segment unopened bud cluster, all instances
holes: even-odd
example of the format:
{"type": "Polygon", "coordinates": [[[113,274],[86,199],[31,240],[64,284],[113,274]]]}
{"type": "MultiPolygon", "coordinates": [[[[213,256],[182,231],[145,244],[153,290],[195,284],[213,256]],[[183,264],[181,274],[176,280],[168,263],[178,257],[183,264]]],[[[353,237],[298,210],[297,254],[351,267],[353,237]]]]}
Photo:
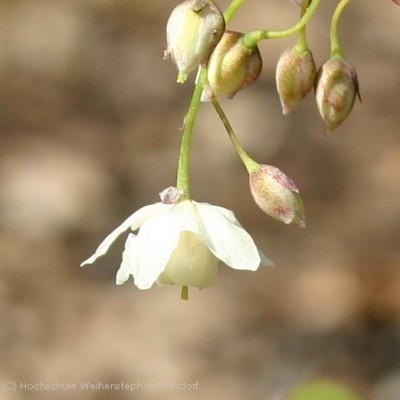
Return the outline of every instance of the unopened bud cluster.
{"type": "Polygon", "coordinates": [[[356,97],[360,98],[359,88],[357,74],[353,66],[346,60],[340,57],[331,58],[324,63],[317,72],[312,54],[308,49],[299,54],[295,47],[283,53],[278,62],[276,72],[276,82],[278,94],[279,94],[283,113],[286,114],[296,107],[303,98],[314,88],[317,108],[327,130],[333,130],[339,126],[349,115],[355,102],[356,97]]]}
{"type": "MultiPolygon", "coordinates": [[[[327,131],[335,130],[351,113],[356,97],[360,98],[358,79],[355,69],[344,57],[336,35],[331,33],[331,56],[317,71],[312,52],[307,46],[305,28],[303,28],[297,45],[282,54],[277,64],[276,71],[276,84],[282,107],[282,112],[286,114],[293,110],[308,93],[314,88],[316,104],[320,115],[327,131]]],[[[302,14],[310,4],[310,0],[296,1],[302,8],[302,14]]],[[[337,31],[331,25],[331,30],[337,31]]]]}
{"type": "Polygon", "coordinates": [[[202,65],[206,67],[208,72],[207,77],[209,84],[204,90],[202,101],[206,101],[216,97],[227,96],[231,98],[241,89],[255,81],[261,73],[262,65],[261,55],[257,46],[249,48],[245,46],[242,40],[244,34],[239,32],[225,31],[225,21],[222,13],[216,4],[210,0],[186,0],[178,5],[171,13],[167,23],[167,48],[164,54],[164,58],[170,57],[177,67],[178,71],[177,82],[184,83],[190,73],[202,65]]]}
{"type": "MultiPolygon", "coordinates": [[[[207,83],[204,87],[201,101],[205,101],[224,96],[231,98],[240,90],[254,82],[261,75],[262,61],[260,52],[256,44],[251,45],[245,44],[243,33],[227,30],[223,14],[217,5],[211,0],[185,0],[172,10],[167,25],[167,47],[164,58],[170,57],[177,67],[178,71],[177,82],[184,83],[190,73],[201,65],[207,68],[207,83]]],[[[304,45],[297,45],[283,53],[278,61],[276,69],[276,85],[283,113],[287,114],[295,108],[314,87],[317,108],[327,130],[334,130],[348,117],[353,107],[356,97],[360,97],[356,71],[344,57],[332,57],[323,64],[318,71],[311,50],[304,45]]],[[[295,1],[299,6],[303,6],[304,1],[295,1]]]]}

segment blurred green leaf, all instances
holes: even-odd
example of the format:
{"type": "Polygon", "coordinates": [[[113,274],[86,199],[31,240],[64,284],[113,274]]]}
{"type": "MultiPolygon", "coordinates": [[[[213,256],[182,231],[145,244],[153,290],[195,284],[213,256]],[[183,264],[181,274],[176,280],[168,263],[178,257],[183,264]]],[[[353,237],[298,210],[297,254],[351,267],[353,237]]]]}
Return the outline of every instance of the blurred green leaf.
{"type": "Polygon", "coordinates": [[[365,400],[361,396],[344,384],[331,380],[319,380],[306,383],[298,387],[288,396],[287,400],[365,400]]]}

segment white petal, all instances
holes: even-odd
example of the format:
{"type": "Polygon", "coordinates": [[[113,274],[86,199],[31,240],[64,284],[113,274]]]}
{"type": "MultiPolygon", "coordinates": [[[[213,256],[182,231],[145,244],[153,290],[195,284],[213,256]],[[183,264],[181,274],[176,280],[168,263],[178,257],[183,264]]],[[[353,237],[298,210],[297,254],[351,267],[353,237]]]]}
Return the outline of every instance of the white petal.
{"type": "Polygon", "coordinates": [[[135,284],[139,289],[147,289],[151,287],[159,276],[164,270],[173,251],[178,246],[180,231],[175,215],[171,209],[143,223],[139,231],[137,238],[139,240],[140,252],[140,265],[134,278],[135,284]]]}
{"type": "Polygon", "coordinates": [[[225,208],[223,207],[212,205],[208,203],[194,203],[197,205],[206,206],[210,207],[215,210],[222,214],[231,222],[238,226],[242,227],[242,226],[237,219],[233,211],[225,208]]]}
{"type": "Polygon", "coordinates": [[[234,269],[247,270],[257,270],[261,262],[261,258],[258,249],[250,235],[240,226],[233,214],[228,210],[217,207],[203,203],[198,203],[197,206],[203,225],[200,229],[199,239],[210,248],[213,253],[228,266],[234,269]],[[235,223],[231,220],[234,219],[235,223]]]}
{"type": "Polygon", "coordinates": [[[172,210],[174,214],[179,225],[181,231],[187,231],[192,232],[196,234],[199,232],[198,223],[198,215],[195,207],[196,203],[191,200],[186,200],[176,204],[172,210]]]}
{"type": "Polygon", "coordinates": [[[140,254],[140,250],[138,244],[137,236],[130,232],[126,241],[121,264],[116,276],[116,284],[120,285],[124,283],[128,280],[130,275],[135,276],[137,272],[139,266],[140,254]]]}
{"type": "Polygon", "coordinates": [[[98,247],[93,255],[83,262],[82,262],[81,266],[93,263],[98,258],[106,253],[111,245],[118,237],[121,234],[125,231],[130,228],[134,231],[139,228],[142,223],[153,216],[173,206],[161,203],[156,203],[154,204],[148,205],[138,210],[130,216],[119,226],[106,237],[101,243],[98,247]]]}
{"type": "MultiPolygon", "coordinates": [[[[195,203],[197,204],[208,205],[212,207],[220,212],[230,221],[234,224],[242,228],[243,228],[239,221],[236,219],[235,215],[232,211],[222,207],[209,205],[208,203],[195,203]]],[[[268,267],[274,267],[276,266],[274,262],[270,259],[259,249],[258,248],[258,252],[261,259],[261,265],[268,267]]]]}

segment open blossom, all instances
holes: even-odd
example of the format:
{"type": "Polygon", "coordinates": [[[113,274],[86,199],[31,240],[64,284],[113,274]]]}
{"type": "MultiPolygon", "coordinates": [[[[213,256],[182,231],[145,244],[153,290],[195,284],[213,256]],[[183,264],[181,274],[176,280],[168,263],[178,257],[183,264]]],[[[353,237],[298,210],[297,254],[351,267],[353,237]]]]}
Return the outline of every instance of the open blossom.
{"type": "Polygon", "coordinates": [[[251,237],[238,222],[233,212],[227,209],[205,203],[199,203],[192,200],[166,199],[163,191],[161,195],[163,201],[143,207],[129,217],[103,240],[93,255],[81,264],[81,266],[93,263],[99,257],[105,254],[111,245],[121,234],[129,229],[134,232],[138,230],[138,234],[130,233],[126,241],[121,265],[117,273],[116,284],[124,284],[132,274],[136,286],[140,289],[150,289],[155,282],[159,285],[177,285],[204,288],[211,286],[216,278],[219,259],[232,269],[256,271],[260,265],[271,266],[275,265],[257,247],[251,237]]]}

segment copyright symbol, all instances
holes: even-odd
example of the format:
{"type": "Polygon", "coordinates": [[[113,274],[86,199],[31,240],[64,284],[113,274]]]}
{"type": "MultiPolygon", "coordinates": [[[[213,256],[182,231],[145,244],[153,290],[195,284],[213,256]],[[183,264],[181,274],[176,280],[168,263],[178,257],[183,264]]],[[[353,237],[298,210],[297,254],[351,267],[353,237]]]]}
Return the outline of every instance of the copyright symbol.
{"type": "Polygon", "coordinates": [[[15,392],[16,390],[16,383],[14,381],[10,381],[8,382],[3,382],[3,390],[6,391],[11,391],[15,392]]]}

